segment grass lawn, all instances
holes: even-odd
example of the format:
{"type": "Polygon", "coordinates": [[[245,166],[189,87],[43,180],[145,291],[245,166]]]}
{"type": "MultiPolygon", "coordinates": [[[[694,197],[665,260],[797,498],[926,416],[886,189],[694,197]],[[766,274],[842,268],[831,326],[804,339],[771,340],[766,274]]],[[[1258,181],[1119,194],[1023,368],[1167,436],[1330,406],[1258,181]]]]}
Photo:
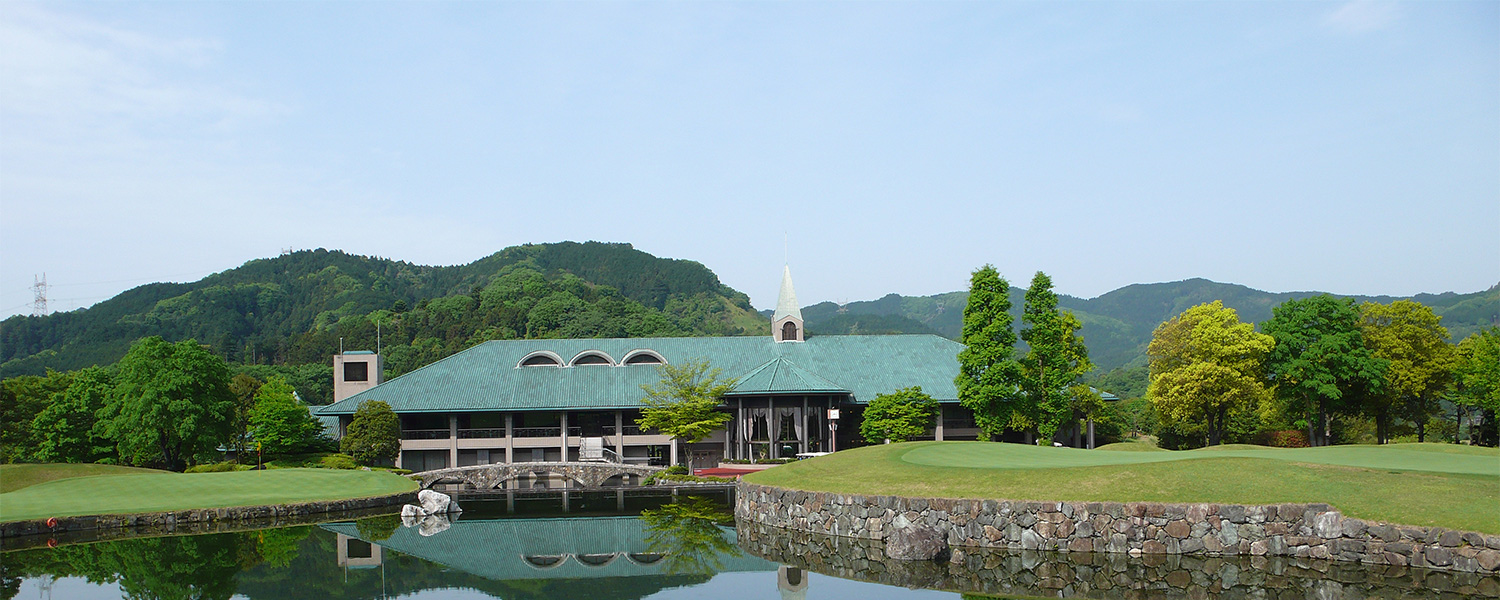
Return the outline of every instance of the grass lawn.
{"type": "Polygon", "coordinates": [[[748,482],[802,489],[848,493],[1027,500],[1196,502],[1259,504],[1291,502],[1326,502],[1350,516],[1415,525],[1430,525],[1500,534],[1500,450],[1438,444],[1413,444],[1282,449],[1247,446],[1231,446],[1180,452],[1105,452],[982,442],[917,442],[866,447],[785,465],[744,476],[748,482]]]}
{"type": "MultiPolygon", "coordinates": [[[[314,469],[283,469],[277,470],[187,474],[155,471],[140,473],[104,474],[57,479],[0,494],[0,521],[97,514],[116,514],[240,506],[247,506],[379,496],[414,490],[416,483],[398,475],[381,471],[314,469]]],[[[1,472],[8,477],[9,467],[1,472]]]]}
{"type": "Polygon", "coordinates": [[[113,465],[91,464],[9,464],[0,466],[0,494],[7,493],[44,482],[75,477],[102,475],[165,473],[157,470],[113,465]]]}

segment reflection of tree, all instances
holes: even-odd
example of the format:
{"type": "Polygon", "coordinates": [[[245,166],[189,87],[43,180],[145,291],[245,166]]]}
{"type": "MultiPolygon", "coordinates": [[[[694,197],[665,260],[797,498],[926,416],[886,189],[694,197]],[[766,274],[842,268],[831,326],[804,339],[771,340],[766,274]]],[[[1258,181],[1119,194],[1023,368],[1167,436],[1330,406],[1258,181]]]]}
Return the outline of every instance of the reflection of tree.
{"type": "Polygon", "coordinates": [[[127,540],[4,553],[0,558],[6,577],[77,576],[94,583],[118,583],[127,599],[227,599],[235,592],[235,577],[240,569],[240,548],[246,540],[242,534],[219,534],[188,537],[168,537],[127,540]]]}
{"type": "Polygon", "coordinates": [[[400,514],[389,514],[358,519],[355,523],[359,536],[362,540],[373,543],[386,540],[402,525],[400,514]]]}
{"type": "Polygon", "coordinates": [[[733,517],[724,507],[706,498],[689,497],[656,509],[643,510],[640,517],[644,521],[649,532],[646,540],[651,551],[664,554],[663,563],[666,571],[671,574],[685,574],[712,575],[723,569],[720,554],[739,556],[741,551],[728,538],[720,523],[732,522],[733,517]]]}
{"type": "Polygon", "coordinates": [[[284,567],[288,565],[298,556],[301,542],[308,537],[311,531],[310,526],[298,526],[276,529],[259,530],[257,539],[257,550],[261,558],[268,564],[275,567],[284,567]]]}

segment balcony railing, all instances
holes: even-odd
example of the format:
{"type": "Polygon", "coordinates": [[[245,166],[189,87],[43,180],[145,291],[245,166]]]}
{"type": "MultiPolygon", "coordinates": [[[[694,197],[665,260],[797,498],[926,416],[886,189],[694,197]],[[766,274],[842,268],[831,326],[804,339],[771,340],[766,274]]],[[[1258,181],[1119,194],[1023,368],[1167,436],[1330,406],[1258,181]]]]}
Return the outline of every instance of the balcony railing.
{"type": "Polygon", "coordinates": [[[505,428],[476,428],[474,429],[458,429],[458,437],[461,439],[474,439],[501,438],[505,437],[505,428]]]}
{"type": "Polygon", "coordinates": [[[446,428],[442,429],[403,430],[401,434],[402,439],[414,440],[448,439],[450,436],[450,430],[446,428]]]}
{"type": "MultiPolygon", "coordinates": [[[[643,435],[654,435],[655,431],[645,430],[636,425],[623,425],[623,434],[628,436],[643,435]]],[[[616,436],[615,426],[605,426],[602,428],[604,436],[616,436]]]]}
{"type": "MultiPolygon", "coordinates": [[[[541,437],[557,437],[563,434],[561,427],[519,427],[513,429],[513,435],[518,438],[526,437],[530,438],[541,437]]],[[[582,433],[582,428],[578,427],[568,427],[568,435],[571,437],[581,437],[582,433]]]]}

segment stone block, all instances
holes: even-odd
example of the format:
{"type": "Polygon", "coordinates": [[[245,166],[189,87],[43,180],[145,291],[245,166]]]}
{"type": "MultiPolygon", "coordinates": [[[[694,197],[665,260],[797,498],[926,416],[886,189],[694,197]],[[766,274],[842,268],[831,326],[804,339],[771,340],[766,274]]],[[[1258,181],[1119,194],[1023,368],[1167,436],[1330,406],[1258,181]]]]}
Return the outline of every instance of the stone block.
{"type": "Polygon", "coordinates": [[[1487,548],[1478,552],[1475,558],[1479,566],[1483,570],[1493,572],[1500,569],[1500,550],[1489,549],[1487,548]]]}
{"type": "Polygon", "coordinates": [[[1069,541],[1067,545],[1067,550],[1075,552],[1090,552],[1094,551],[1093,539],[1076,538],[1069,541]]]}
{"type": "Polygon", "coordinates": [[[1357,538],[1364,536],[1367,526],[1365,521],[1358,519],[1346,517],[1342,519],[1341,527],[1344,537],[1357,538]]]}
{"type": "Polygon", "coordinates": [[[1222,517],[1230,522],[1238,524],[1246,522],[1245,507],[1240,505],[1224,505],[1219,507],[1219,513],[1222,517]]]}
{"type": "Polygon", "coordinates": [[[1041,537],[1037,532],[1030,529],[1025,529],[1021,531],[1020,539],[1021,547],[1024,549],[1033,550],[1037,549],[1041,541],[1041,537]]]}
{"type": "Polygon", "coordinates": [[[1435,566],[1447,566],[1453,563],[1453,551],[1449,548],[1441,546],[1428,546],[1423,554],[1428,563],[1435,566]]]}
{"type": "Polygon", "coordinates": [[[896,529],[885,541],[885,552],[888,557],[900,560],[931,560],[941,558],[948,550],[945,533],[936,527],[924,527],[914,526],[896,529]]]}
{"type": "Polygon", "coordinates": [[[1331,539],[1341,537],[1343,533],[1341,520],[1341,515],[1335,512],[1321,512],[1314,516],[1311,523],[1314,535],[1327,539],[1331,539]]]}
{"type": "Polygon", "coordinates": [[[1463,540],[1463,535],[1461,532],[1449,530],[1441,533],[1438,537],[1437,543],[1443,547],[1454,548],[1459,546],[1463,540]]]}
{"type": "Polygon", "coordinates": [[[1165,545],[1160,542],[1153,540],[1148,540],[1142,544],[1142,552],[1146,554],[1165,554],[1166,550],[1165,545]]]}

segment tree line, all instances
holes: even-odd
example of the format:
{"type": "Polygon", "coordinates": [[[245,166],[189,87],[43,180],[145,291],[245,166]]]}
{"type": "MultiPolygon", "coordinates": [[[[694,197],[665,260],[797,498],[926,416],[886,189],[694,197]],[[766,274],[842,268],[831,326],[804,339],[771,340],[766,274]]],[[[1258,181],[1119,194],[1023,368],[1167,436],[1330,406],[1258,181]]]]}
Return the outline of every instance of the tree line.
{"type": "Polygon", "coordinates": [[[1182,448],[1233,442],[1322,445],[1364,439],[1350,433],[1365,422],[1372,428],[1368,440],[1383,444],[1408,431],[1420,442],[1429,439],[1429,423],[1442,423],[1446,439],[1458,440],[1455,421],[1469,424],[1471,443],[1496,446],[1496,411],[1500,409],[1500,326],[1480,330],[1455,345],[1431,307],[1409,300],[1359,303],[1325,294],[1281,302],[1258,328],[1219,301],[1195,305],[1156,327],[1147,350],[1148,367],[1093,374],[1077,317],[1058,308],[1049,277],[1038,271],[1026,293],[1019,336],[1013,326],[1010,285],[988,264],[974,272],[963,318],[958,386],[960,403],[974,413],[976,426],[993,439],[1010,432],[1022,432],[1027,442],[1047,443],[1059,427],[1092,417],[1106,433],[1154,432],[1163,447],[1182,448]],[[1084,381],[1142,399],[1106,406],[1084,381]],[[1433,420],[1450,410],[1456,421],[1433,420]]]}
{"type": "MultiPolygon", "coordinates": [[[[101,463],[163,468],[180,471],[195,465],[216,462],[232,451],[244,459],[258,455],[271,458],[341,449],[328,435],[290,379],[262,366],[243,366],[237,374],[224,359],[193,340],[172,343],[153,336],[137,341],[117,364],[37,376],[13,377],[0,382],[0,462],[101,463]]],[[[399,444],[399,423],[387,405],[382,414],[350,425],[351,435],[341,441],[342,449],[366,464],[392,459],[399,444]]],[[[360,415],[381,410],[374,405],[360,415]]]]}
{"type": "Polygon", "coordinates": [[[1217,301],[1192,307],[1158,326],[1148,349],[1149,385],[1146,395],[1168,437],[1187,438],[1177,443],[1214,445],[1229,439],[1243,441],[1260,432],[1301,432],[1306,437],[1282,435],[1286,444],[1321,446],[1352,438],[1338,429],[1364,421],[1373,425],[1372,442],[1389,443],[1399,429],[1413,431],[1418,442],[1429,439],[1429,423],[1452,405],[1460,422],[1468,422],[1470,443],[1496,446],[1495,413],[1500,407],[1500,327],[1483,328],[1455,345],[1431,308],[1407,299],[1384,304],[1320,295],[1281,303],[1259,327],[1240,321],[1236,312],[1217,301]]]}

